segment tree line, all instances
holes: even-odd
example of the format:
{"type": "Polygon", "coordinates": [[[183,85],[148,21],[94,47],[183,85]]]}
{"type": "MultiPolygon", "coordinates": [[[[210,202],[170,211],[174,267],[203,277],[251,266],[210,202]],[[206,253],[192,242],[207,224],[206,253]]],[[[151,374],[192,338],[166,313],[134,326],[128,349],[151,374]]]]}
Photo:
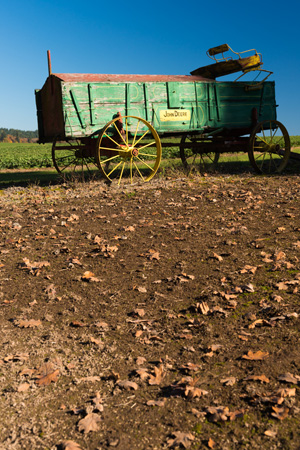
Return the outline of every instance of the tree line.
{"type": "Polygon", "coordinates": [[[0,142],[32,142],[36,142],[38,138],[38,132],[37,130],[33,131],[27,131],[16,129],[0,128],[0,142]]]}

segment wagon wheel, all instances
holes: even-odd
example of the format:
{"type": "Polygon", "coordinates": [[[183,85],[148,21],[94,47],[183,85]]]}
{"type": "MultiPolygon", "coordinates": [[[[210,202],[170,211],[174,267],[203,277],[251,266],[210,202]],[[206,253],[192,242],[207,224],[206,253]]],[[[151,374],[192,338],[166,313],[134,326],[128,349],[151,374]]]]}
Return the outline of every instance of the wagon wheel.
{"type": "Polygon", "coordinates": [[[157,133],[150,123],[143,119],[135,116],[119,116],[108,123],[101,132],[98,138],[96,157],[96,161],[106,179],[110,181],[117,180],[120,185],[122,178],[129,177],[131,185],[136,179],[145,182],[151,180],[157,171],[160,164],[162,151],[160,139],[157,133]]]}
{"type": "Polygon", "coordinates": [[[98,166],[96,165],[95,158],[91,156],[91,152],[86,143],[79,139],[75,140],[61,141],[58,136],[54,141],[52,147],[52,157],[53,163],[57,171],[58,172],[67,176],[79,176],[83,179],[90,176],[95,173],[95,170],[98,170],[98,166]]]}
{"type": "Polygon", "coordinates": [[[258,123],[252,132],[249,141],[248,155],[250,161],[256,172],[263,174],[281,173],[287,165],[291,152],[290,147],[290,140],[289,135],[285,127],[280,122],[273,120],[269,120],[258,123]]]}
{"type": "Polygon", "coordinates": [[[184,167],[188,173],[195,172],[205,173],[214,170],[216,166],[219,159],[220,154],[216,152],[205,151],[205,143],[199,141],[195,136],[191,135],[183,135],[180,144],[180,156],[184,167]]]}

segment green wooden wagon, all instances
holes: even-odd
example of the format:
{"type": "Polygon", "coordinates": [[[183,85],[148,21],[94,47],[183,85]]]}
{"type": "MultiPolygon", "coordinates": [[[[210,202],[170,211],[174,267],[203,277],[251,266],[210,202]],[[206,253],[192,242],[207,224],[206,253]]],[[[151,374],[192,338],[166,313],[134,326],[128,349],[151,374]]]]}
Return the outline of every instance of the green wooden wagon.
{"type": "Polygon", "coordinates": [[[253,70],[261,70],[262,62],[258,53],[246,58],[238,54],[238,59],[224,58],[223,52],[231,48],[219,47],[209,50],[209,56],[213,57],[214,63],[209,66],[199,68],[187,75],[116,75],[94,74],[66,74],[52,73],[49,53],[48,52],[49,75],[42,89],[36,91],[36,100],[40,143],[52,142],[52,156],[54,165],[58,172],[84,172],[100,169],[107,180],[117,180],[119,184],[124,178],[131,183],[136,180],[148,181],[153,178],[160,165],[163,147],[174,147],[174,137],[180,137],[180,157],[188,172],[195,169],[204,172],[215,166],[221,153],[248,152],[250,162],[258,173],[279,173],[286,167],[290,154],[290,140],[286,129],[276,118],[275,84],[271,81],[215,81],[218,76],[239,71],[243,74],[253,70]],[[221,61],[214,55],[222,53],[221,61]]]}

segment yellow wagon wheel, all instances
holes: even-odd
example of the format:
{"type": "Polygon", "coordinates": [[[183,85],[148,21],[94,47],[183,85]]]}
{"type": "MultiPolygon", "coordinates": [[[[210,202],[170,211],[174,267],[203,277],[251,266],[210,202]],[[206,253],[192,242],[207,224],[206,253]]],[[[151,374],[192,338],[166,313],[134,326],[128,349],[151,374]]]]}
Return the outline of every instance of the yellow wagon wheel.
{"type": "Polygon", "coordinates": [[[197,140],[197,137],[194,135],[183,135],[180,144],[180,155],[183,165],[185,169],[188,173],[196,172],[205,173],[209,172],[215,169],[219,159],[220,153],[213,151],[209,151],[208,148],[205,148],[205,142],[197,140]]]}
{"type": "Polygon", "coordinates": [[[77,140],[61,140],[58,136],[54,141],[52,147],[52,158],[54,166],[58,172],[66,176],[71,177],[77,176],[83,179],[91,176],[97,173],[98,167],[94,157],[90,156],[91,152],[85,143],[79,139],[77,140]]]}
{"type": "Polygon", "coordinates": [[[98,138],[96,156],[96,161],[106,179],[110,181],[116,180],[120,184],[123,178],[126,182],[129,178],[131,184],[135,181],[139,181],[146,182],[151,180],[158,170],[161,161],[162,149],[160,139],[156,131],[149,122],[143,119],[135,116],[119,116],[108,123],[101,132],[98,138]]]}
{"type": "Polygon", "coordinates": [[[251,163],[257,173],[266,174],[280,173],[284,170],[289,160],[291,151],[290,146],[290,140],[289,135],[285,127],[279,122],[275,120],[269,120],[258,123],[252,132],[249,141],[248,155],[251,163]]]}

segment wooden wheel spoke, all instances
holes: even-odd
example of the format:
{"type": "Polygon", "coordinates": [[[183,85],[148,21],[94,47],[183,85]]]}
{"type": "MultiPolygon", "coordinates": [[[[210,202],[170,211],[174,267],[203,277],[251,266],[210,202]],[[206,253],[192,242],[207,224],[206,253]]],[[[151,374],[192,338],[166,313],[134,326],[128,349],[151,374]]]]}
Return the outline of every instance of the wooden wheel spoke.
{"type": "Polygon", "coordinates": [[[102,135],[106,137],[109,139],[118,147],[119,147],[119,144],[113,139],[112,138],[112,137],[105,133],[102,135]]]}
{"type": "Polygon", "coordinates": [[[147,133],[148,135],[149,129],[147,129],[147,131],[136,141],[134,145],[136,145],[144,138],[147,133]]]}
{"type": "Polygon", "coordinates": [[[123,161],[123,163],[119,178],[118,185],[120,184],[123,174],[125,165],[125,161],[123,161]]]}
{"type": "Polygon", "coordinates": [[[143,160],[137,156],[136,158],[143,164],[147,167],[152,171],[155,170],[143,160]]]}
{"type": "Polygon", "coordinates": [[[150,157],[152,158],[156,158],[157,157],[156,153],[155,155],[153,154],[143,153],[139,152],[139,155],[150,157]]]}
{"type": "Polygon", "coordinates": [[[263,140],[262,137],[257,135],[256,137],[266,144],[267,146],[268,144],[266,140],[265,135],[263,140]]]}
{"type": "Polygon", "coordinates": [[[121,161],[108,173],[108,177],[109,176],[121,165],[123,161],[121,161]]]}
{"type": "Polygon", "coordinates": [[[119,157],[119,155],[116,155],[114,156],[106,159],[102,162],[101,160],[100,163],[101,164],[105,164],[119,157]]]}
{"type": "MultiPolygon", "coordinates": [[[[132,146],[135,146],[136,138],[137,135],[140,122],[140,119],[137,123],[137,124],[134,136],[132,143],[132,146]]],[[[128,127],[127,129],[127,134],[128,132],[128,127]]]]}
{"type": "Polygon", "coordinates": [[[101,146],[100,150],[106,150],[114,152],[121,152],[122,150],[118,148],[113,148],[105,147],[101,146]]]}
{"type": "Polygon", "coordinates": [[[125,140],[124,139],[124,138],[120,132],[120,131],[116,125],[116,122],[113,123],[113,124],[118,133],[125,145],[127,144],[125,140]]]}
{"type": "Polygon", "coordinates": [[[141,150],[148,147],[156,144],[154,140],[153,142],[147,144],[143,146],[139,147],[139,150],[141,150]]]}
{"type": "Polygon", "coordinates": [[[136,169],[140,176],[143,180],[144,182],[144,178],[138,167],[135,162],[134,160],[133,163],[136,169]]]}

